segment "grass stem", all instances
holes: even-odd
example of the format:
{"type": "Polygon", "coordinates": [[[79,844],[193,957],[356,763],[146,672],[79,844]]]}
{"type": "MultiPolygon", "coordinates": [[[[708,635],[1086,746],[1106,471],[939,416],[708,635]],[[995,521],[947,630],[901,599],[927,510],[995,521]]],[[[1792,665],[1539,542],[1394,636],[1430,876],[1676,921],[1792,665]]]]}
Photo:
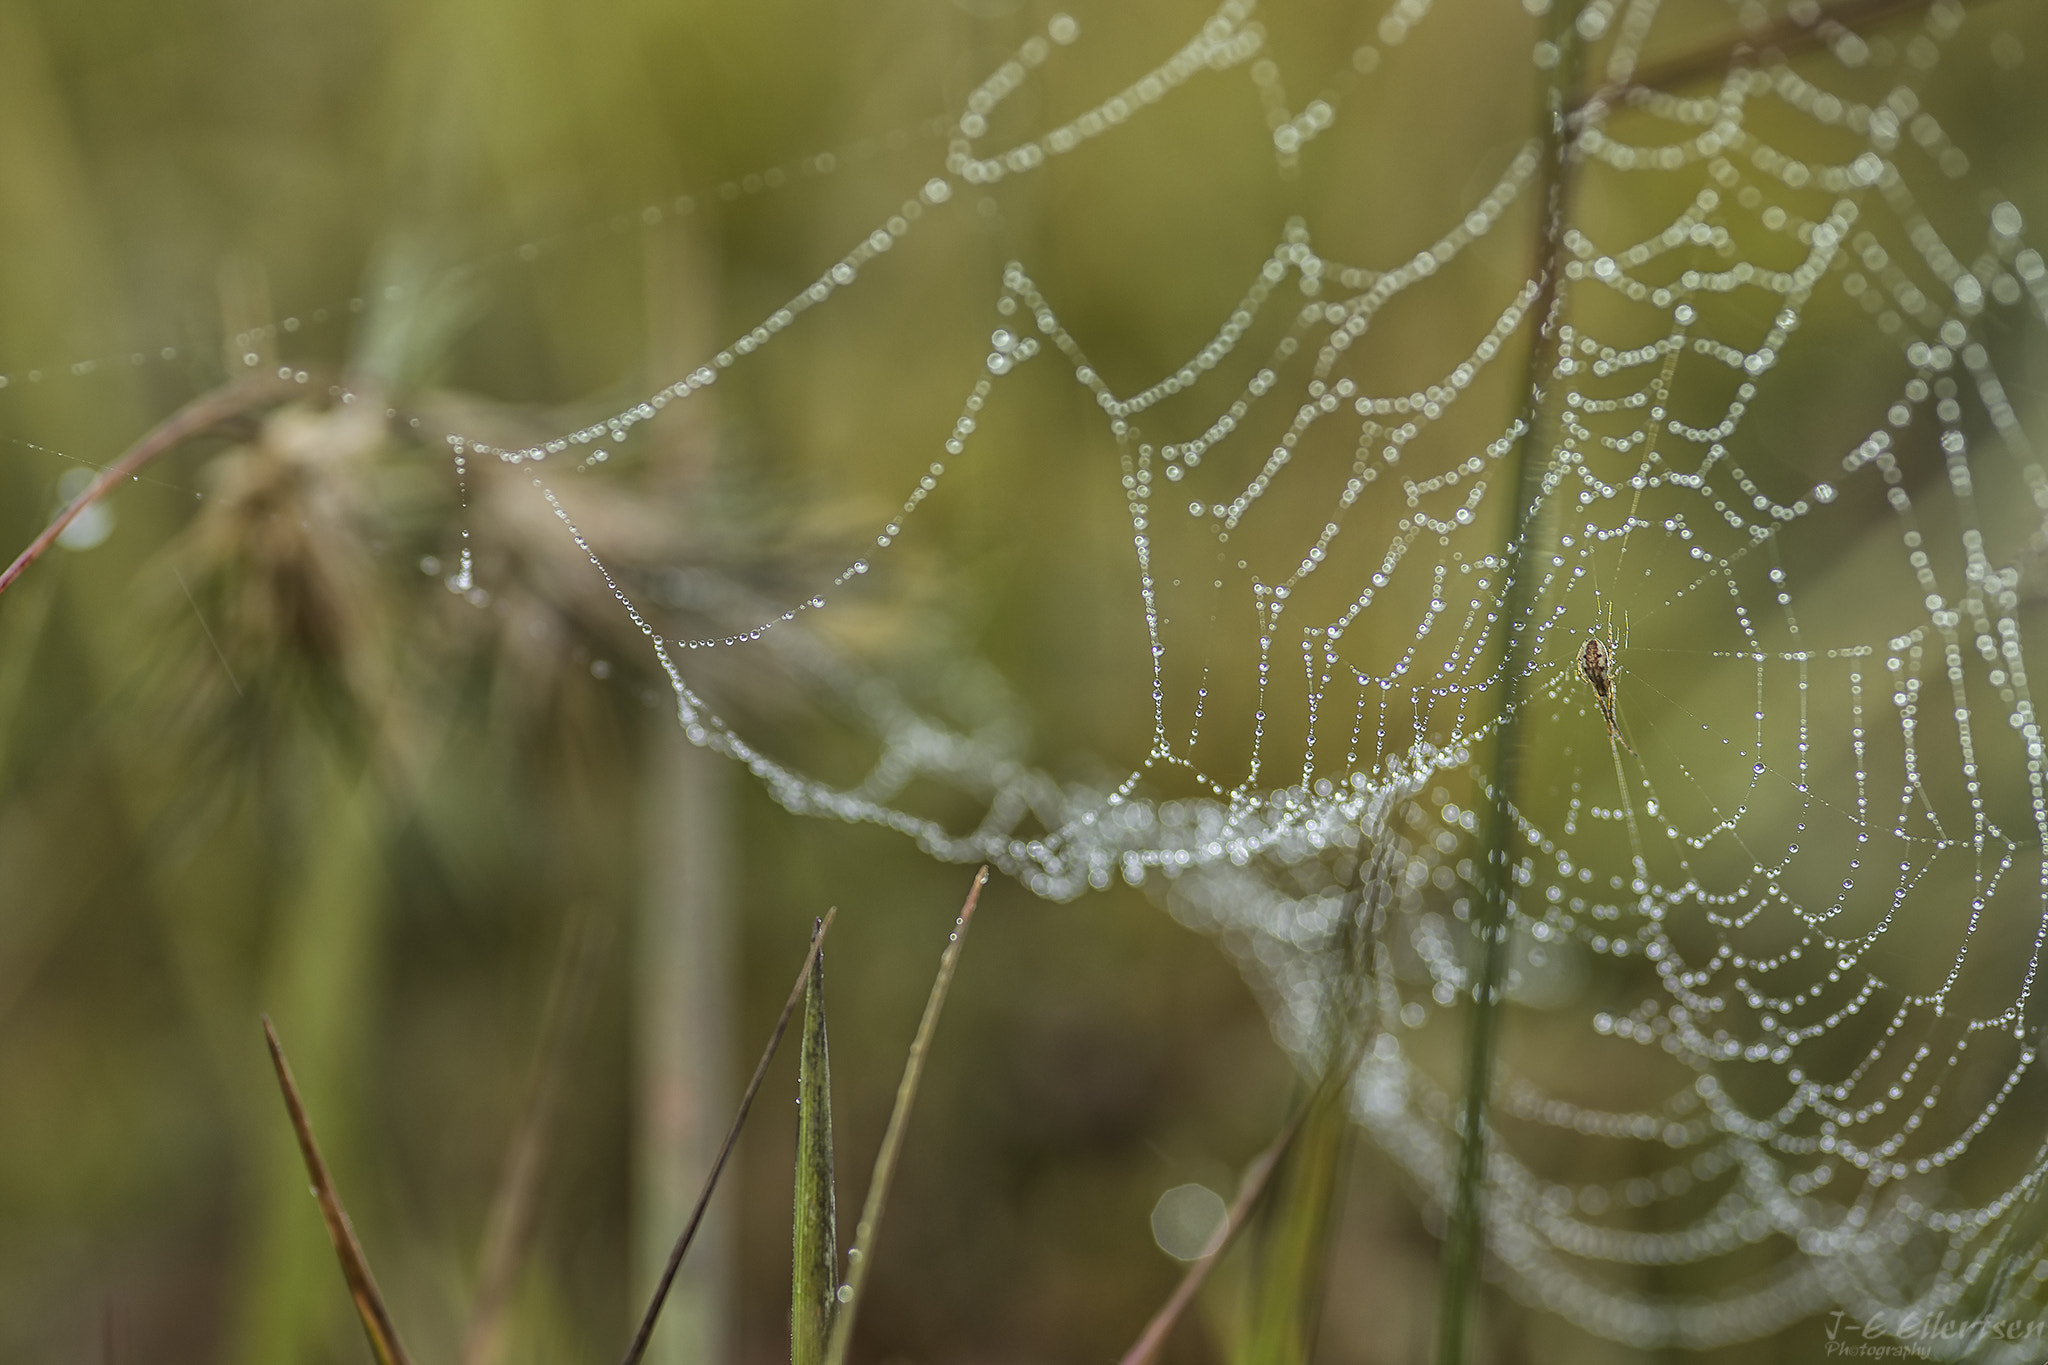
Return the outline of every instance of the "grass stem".
{"type": "Polygon", "coordinates": [[[821,1365],[828,1347],[839,1279],[829,1053],[823,990],[824,975],[822,958],[807,988],[800,1041],[798,1146],[793,1201],[791,1341],[791,1365],[821,1365]]]}
{"type": "Polygon", "coordinates": [[[401,1343],[349,1219],[333,1187],[327,1167],[318,1147],[277,1032],[266,1014],[261,1023],[286,1106],[322,1216],[339,1259],[346,1283],[374,1355],[381,1365],[410,1365],[410,1360],[401,1343]]]}
{"type": "Polygon", "coordinates": [[[827,1365],[843,1365],[848,1353],[856,1313],[870,1267],[878,1228],[901,1150],[904,1131],[921,1078],[923,1066],[981,891],[989,879],[988,867],[979,868],[957,918],[909,1053],[895,1101],[876,1160],[852,1247],[848,1253],[846,1282],[839,1288],[826,1354],[827,1365]]]}
{"type": "Polygon", "coordinates": [[[1549,457],[1543,435],[1548,362],[1559,317],[1562,238],[1569,196],[1567,98],[1574,88],[1582,45],[1573,33],[1579,4],[1560,0],[1551,7],[1547,40],[1558,57],[1540,86],[1538,117],[1543,144],[1536,198],[1539,216],[1538,289],[1527,315],[1535,322],[1526,363],[1519,434],[1510,459],[1516,491],[1501,612],[1504,639],[1502,677],[1474,932],[1479,940],[1478,960],[1471,974],[1473,1008],[1469,1026],[1463,1091],[1456,1132],[1460,1146],[1441,1272],[1435,1358],[1437,1365],[1465,1365],[1471,1314],[1484,1251],[1484,1210],[1488,1112],[1512,924],[1509,902],[1513,887],[1514,797],[1519,785],[1522,681],[1529,667],[1533,618],[1541,579],[1531,570],[1541,532],[1549,457]]]}
{"type": "Polygon", "coordinates": [[[711,1197],[789,1023],[805,994],[813,967],[821,954],[823,942],[837,913],[834,908],[818,922],[800,972],[752,1076],[687,1223],[675,1243],[658,1284],[622,1361],[622,1365],[638,1365],[644,1356],[662,1308],[689,1247],[703,1219],[711,1197]]]}

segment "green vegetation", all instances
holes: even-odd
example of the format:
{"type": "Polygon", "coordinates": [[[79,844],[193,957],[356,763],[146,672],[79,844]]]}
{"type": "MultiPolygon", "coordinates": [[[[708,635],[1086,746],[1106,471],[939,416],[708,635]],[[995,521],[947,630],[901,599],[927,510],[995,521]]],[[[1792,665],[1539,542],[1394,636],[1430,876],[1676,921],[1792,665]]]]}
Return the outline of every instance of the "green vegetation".
{"type": "MultiPolygon", "coordinates": [[[[315,1365],[539,1362],[897,1364],[946,1359],[1268,1364],[1658,1359],[1520,1301],[1485,1276],[1489,1155],[1511,1137],[1526,1208],[1645,1251],[1594,1268],[1615,1302],[1689,1306],[1788,1275],[1738,1215],[1711,1256],[1657,1242],[1670,1226],[1710,1223],[1745,1167],[1666,1164],[1709,1103],[1670,1048],[1592,1051],[1667,983],[1644,953],[1607,960],[1512,932],[1541,820],[1616,867],[1643,865],[1630,777],[1659,755],[1702,829],[1746,817],[1807,841],[1808,864],[1755,853],[1695,870],[1825,905],[1869,857],[1813,873],[1862,796],[1808,793],[1905,753],[1864,719],[1802,671],[1765,706],[1760,644],[1691,650],[1689,610],[1594,581],[1607,617],[1661,611],[1685,650],[1620,651],[1622,754],[1590,777],[1557,736],[1578,680],[1518,633],[1443,702],[1499,714],[1465,768],[1272,878],[1302,900],[1347,887],[1332,950],[1194,933],[1184,885],[1111,861],[1079,902],[1050,905],[984,869],[955,920],[959,873],[892,829],[836,820],[691,739],[665,664],[771,762],[962,831],[989,816],[977,783],[1026,764],[1052,788],[1107,792],[1171,737],[1153,696],[1199,697],[1202,764],[1145,768],[1152,808],[1214,800],[1260,742],[1283,793],[1301,753],[1411,726],[1410,638],[1352,639],[1363,668],[1276,630],[1280,556],[1375,459],[1374,553],[1421,544],[1429,603],[1479,559],[1436,554],[1415,515],[1423,459],[1307,425],[1339,404],[1289,329],[1336,297],[1286,251],[1388,267],[1432,252],[1533,144],[1540,168],[1478,252],[1432,264],[1427,308],[1401,300],[1351,354],[1386,385],[1373,442],[1438,406],[1440,454],[1502,449],[1479,520],[1503,555],[1502,615],[1535,621],[1564,524],[1535,515],[1556,433],[1593,409],[1550,389],[1529,321],[1459,404],[1426,395],[1530,280],[1529,317],[1622,335],[1629,315],[1596,262],[1572,234],[1647,240],[1699,201],[1558,155],[1589,106],[1648,124],[1627,82],[1711,98],[1735,56],[1777,50],[1804,64],[1850,25],[1890,54],[1842,81],[1878,101],[1895,78],[1942,121],[1898,115],[1900,145],[1979,297],[2026,272],[1976,218],[2048,223],[2048,160],[2039,155],[2048,8],[2010,1],[1661,8],[1660,65],[1629,78],[1572,36],[1583,11],[1620,25],[1648,6],[1563,4],[1502,11],[1478,5],[1299,6],[1256,15],[1259,59],[1198,70],[1159,108],[1035,172],[928,197],[975,86],[1053,28],[1051,9],[996,0],[821,7],[813,0],[234,5],[0,0],[0,556],[0,721],[0,1360],[315,1365]],[[1178,373],[1258,280],[1279,290],[1225,381],[1255,386],[1266,359],[1314,402],[1246,424],[1242,487],[1271,459],[1320,485],[1174,565],[1259,578],[1208,622],[1207,651],[1152,652],[1132,568],[1135,456],[1061,357],[1012,366],[1019,261],[1117,393],[1178,373]],[[518,447],[597,423],[707,363],[914,203],[917,233],[664,417],[535,469],[458,452],[452,434],[518,447]],[[955,783],[874,770],[882,731],[914,714],[956,727],[955,783]],[[1151,1231],[1162,1193],[1196,1185],[1228,1210],[1200,1255],[1151,1231]],[[1362,1136],[1369,1101],[1463,1137],[1440,1167],[1362,1136]],[[1375,1100],[1350,1084],[1396,1019],[1421,1085],[1375,1100]],[[1356,715],[1267,689],[1268,666],[1357,674],[1356,715]],[[859,1216],[841,1245],[837,1158],[874,1150],[859,1216]],[[1504,1076],[1572,1102],[1564,1119],[1505,1104],[1504,1076]],[[1303,153],[1282,136],[1328,97],[1343,115],[1303,153]],[[1940,52],[1913,37],[1952,10],[1963,36],[1940,52]],[[764,632],[832,584],[831,608],[764,632]],[[1799,756],[1764,783],[1766,742],[1799,756]]],[[[1927,555],[1892,524],[1899,497],[1940,498],[1929,538],[1973,495],[1928,421],[1887,415],[1903,379],[1850,344],[1920,325],[1873,235],[1773,365],[1794,402],[1729,439],[1756,508],[1823,475],[1837,518],[1781,559],[1670,541],[1672,559],[1723,569],[1744,631],[1790,573],[1830,585],[1803,626],[1827,647],[1907,636],[1955,680],[1935,709],[2022,734],[2022,670],[1994,646],[1916,636],[1927,555]],[[1900,433],[1884,491],[1849,486],[1842,456],[1882,421],[1900,433]]],[[[1967,787],[1977,845],[1905,841],[1902,913],[1871,961],[1930,990],[1959,957],[1943,917],[1988,926],[1969,966],[2026,960],[2032,769],[1944,736],[1929,768],[1967,787]]],[[[1981,1145],[1991,1176],[1932,1170],[1891,1186],[1941,1207],[2022,1191],[1962,1262],[1983,1268],[1958,1317],[2035,1314],[2048,1216],[2032,1080],[1981,1145]]],[[[993,119],[1000,134],[1058,125],[1202,32],[1209,4],[1076,4],[1080,30],[993,119]]],[[[2048,408],[2029,295],[1988,314],[1989,361],[1948,340],[1926,410],[1977,403],[2001,374],[2026,426],[2048,408]]],[[[2013,468],[1983,464],[1985,520],[2013,575],[1964,574],[2038,611],[2039,534],[2013,468]]],[[[1817,238],[1773,201],[1744,231],[1678,239],[1703,265],[1794,272],[1817,238]]],[[[1864,143],[1743,94],[1751,168],[1778,137],[1830,170],[1864,143]]],[[[1821,1349],[1810,1319],[1722,1357],[1803,1362],[1821,1349]]],[[[1701,338],[1767,335],[1773,309],[1734,292],[1701,338]]],[[[1853,1198],[1816,1180],[1771,1213],[1821,1222],[1853,1198]]],[[[1786,1102],[1788,1059],[1730,1085],[1756,1111],[1786,1102]]],[[[1937,1120],[2007,1102],[1974,1078],[1953,1083],[1937,1120]]],[[[1167,393],[1150,440],[1221,411],[1167,393]]],[[[1900,1264],[1932,1276],[1958,1244],[1900,1238],[1900,1264]]],[[[1841,1070],[1874,1045],[1843,1029],[1812,1052],[1841,1070]]],[[[1906,695],[1872,663],[1853,705],[1906,695]]],[[[1676,360],[1626,396],[1662,404],[1676,360]]]]}

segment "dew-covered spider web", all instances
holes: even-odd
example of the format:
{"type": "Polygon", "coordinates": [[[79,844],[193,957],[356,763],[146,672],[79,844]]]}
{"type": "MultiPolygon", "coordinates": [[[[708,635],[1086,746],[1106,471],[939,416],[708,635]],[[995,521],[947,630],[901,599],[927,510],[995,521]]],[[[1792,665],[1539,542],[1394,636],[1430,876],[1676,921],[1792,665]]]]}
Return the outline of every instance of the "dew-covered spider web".
{"type": "MultiPolygon", "coordinates": [[[[1489,14],[1529,82],[1566,69],[1563,232],[1546,252],[1541,130],[1498,157],[1420,249],[1396,259],[1344,260],[1312,217],[1288,219],[1186,360],[1143,387],[1113,386],[1029,258],[986,281],[995,306],[986,356],[898,509],[808,595],[701,638],[676,637],[578,528],[571,480],[853,288],[877,258],[920,251],[919,223],[1169,110],[1196,81],[1252,80],[1280,174],[1315,156],[1432,25],[1479,22],[1428,0],[1394,0],[1316,98],[1296,109],[1270,32],[1289,21],[1230,0],[1192,34],[1168,35],[1082,110],[1021,131],[1002,121],[1013,97],[1087,34],[1062,15],[972,91],[920,188],[797,294],[688,374],[610,418],[528,449],[451,436],[459,476],[497,460],[528,476],[651,641],[691,739],[743,762],[789,810],[894,827],[940,858],[991,861],[1046,898],[1139,881],[1232,950],[1298,1056],[1321,1055],[1317,1006],[1344,915],[1363,912],[1372,931],[1376,1037],[1353,1087],[1355,1116],[1439,1208],[1448,1202],[1484,840],[1496,805],[1512,826],[1512,957],[1487,1211],[1489,1252],[1514,1294],[1622,1342],[1706,1347],[1757,1337],[1836,1306],[1871,1322],[1976,1310],[2034,1319],[2048,1290],[2048,1126],[2035,987],[2048,920],[2048,766],[2025,658],[2048,599],[2048,482],[2035,441],[2048,274],[2025,211],[1981,170],[1934,94],[2021,60],[2022,6],[1587,2],[1564,52],[1539,38],[1541,1],[1489,14]],[[1151,719],[1105,785],[1054,779],[1005,726],[967,731],[915,705],[812,628],[864,594],[997,413],[1028,424],[1048,369],[1083,386],[1115,455],[1088,477],[1119,490],[1128,519],[1122,578],[1103,584],[1142,626],[1151,719]],[[844,702],[874,754],[859,780],[825,780],[713,711],[695,679],[718,651],[757,649],[844,702]],[[978,824],[937,820],[907,793],[935,786],[975,798],[978,824]],[[1490,787],[1502,736],[1524,753],[1513,791],[1490,787]],[[1612,685],[1612,725],[1585,666],[1590,639],[1612,685]],[[1507,620],[1506,584],[1519,573],[1534,609],[1507,620]],[[1535,501],[1516,506],[1522,462],[1535,465],[1535,501]]],[[[1361,204],[1401,196],[1400,182],[1359,174],[1361,204]]]]}
{"type": "MultiPolygon", "coordinates": [[[[1452,1121],[1484,811],[1500,800],[1514,826],[1512,1014],[1497,1109],[1488,1246],[1519,1295],[1622,1341],[1707,1346],[1759,1335],[1835,1305],[1878,1322],[1985,1301],[2028,1317],[2047,1268],[2033,1206],[2048,1170],[2034,990],[2048,901],[2048,793],[2026,662],[2048,543],[2048,484],[2028,432],[2026,341],[2048,312],[2048,275],[2019,208],[1982,184],[1921,88],[1974,17],[1934,4],[1876,44],[1815,8],[1678,15],[1634,3],[1586,6],[1573,35],[1608,93],[1572,107],[1559,303],[1533,372],[1546,397],[1533,433],[1519,421],[1544,287],[1535,135],[1427,247],[1402,260],[1346,261],[1323,253],[1313,222],[1289,221],[1209,340],[1149,387],[1115,390],[1022,260],[1003,273],[988,357],[940,450],[864,556],[788,610],[716,639],[655,639],[691,737],[745,761],[792,810],[894,825],[943,858],[992,860],[1047,897],[1154,877],[1178,915],[1223,937],[1267,999],[1288,1045],[1314,1055],[1319,987],[1356,863],[1371,856],[1378,1036],[1354,1089],[1357,1118],[1442,1203],[1457,1144],[1452,1121]],[[1013,372],[1063,366],[1090,393],[1115,444],[1130,530],[1129,602],[1149,640],[1153,732],[1113,790],[1079,790],[863,687],[880,754],[865,781],[830,785],[770,758],[692,691],[693,655],[792,634],[851,592],[941,488],[1013,372]],[[1811,46],[1796,57],[1738,50],[1679,93],[1630,84],[1647,52],[1681,50],[1715,25],[1811,46]],[[987,818],[965,831],[913,814],[898,795],[930,779],[981,793],[987,818]],[[1517,791],[1489,791],[1486,755],[1504,732],[1526,752],[1517,791]],[[1540,492],[1515,546],[1517,459],[1540,462],[1540,492]],[[1582,662],[1588,638],[1611,660],[1612,730],[1582,662]],[[1503,620],[1509,569],[1535,576],[1529,616],[1503,620]],[[1529,632],[1524,672],[1504,676],[1506,625],[1529,632]]],[[[1062,18],[969,96],[942,169],[867,239],[705,365],[613,419],[524,451],[455,438],[458,459],[580,465],[801,323],[963,187],[988,187],[1113,133],[1209,70],[1251,66],[1283,166],[1342,119],[1341,90],[1292,112],[1249,5],[1231,2],[1165,61],[1077,116],[998,147],[987,140],[1000,106],[1077,32],[1062,18]]],[[[1362,79],[1394,62],[1431,7],[1399,0],[1349,66],[1362,79]]]]}

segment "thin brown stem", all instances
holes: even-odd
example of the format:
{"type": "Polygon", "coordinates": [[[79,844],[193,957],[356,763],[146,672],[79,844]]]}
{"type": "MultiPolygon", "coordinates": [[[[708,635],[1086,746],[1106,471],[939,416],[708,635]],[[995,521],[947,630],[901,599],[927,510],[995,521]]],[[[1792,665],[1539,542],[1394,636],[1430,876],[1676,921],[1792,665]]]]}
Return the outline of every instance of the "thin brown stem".
{"type": "Polygon", "coordinates": [[[703,1219],[711,1197],[794,1012],[802,1000],[825,937],[837,913],[833,908],[819,921],[795,984],[780,1014],[714,1162],[691,1215],[670,1254],[663,1273],[634,1336],[622,1360],[622,1365],[637,1365],[643,1357],[662,1308],[687,1251],[703,1219]]]}
{"type": "Polygon", "coordinates": [[[1305,1102],[1296,1110],[1269,1145],[1254,1160],[1241,1181],[1236,1196],[1226,1212],[1225,1228],[1213,1247],[1190,1264],[1174,1292],[1155,1314],[1135,1343],[1120,1360],[1119,1365],[1147,1365],[1156,1358],[1177,1323],[1202,1288],[1208,1276],[1244,1226],[1277,1167],[1301,1129],[1314,1104],[1305,1102]]]}
{"type": "Polygon", "coordinates": [[[1381,839],[1370,869],[1359,867],[1356,882],[1348,890],[1339,950],[1341,975],[1335,1000],[1326,1008],[1332,1041],[1322,1074],[1273,1139],[1246,1170],[1216,1242],[1190,1266],[1166,1303],[1156,1312],[1136,1342],[1120,1360],[1120,1365],[1149,1365],[1251,1215],[1280,1164],[1309,1120],[1343,1103],[1362,1060],[1371,1031],[1364,1013],[1366,977],[1358,934],[1369,930],[1364,916],[1374,912],[1391,865],[1390,845],[1381,839]]]}
{"type": "Polygon", "coordinates": [[[120,482],[133,476],[153,459],[217,425],[284,396],[304,392],[306,387],[294,380],[266,377],[233,381],[196,398],[150,430],[115,461],[103,469],[0,574],[0,593],[13,584],[56,540],[78,516],[120,482]]]}
{"type": "Polygon", "coordinates": [[[318,1148],[297,1087],[277,1033],[268,1015],[263,1015],[262,1024],[286,1106],[320,1210],[370,1346],[380,1365],[411,1365],[409,1360],[374,1281],[350,1220],[333,1187],[326,1164],[318,1148]]]}

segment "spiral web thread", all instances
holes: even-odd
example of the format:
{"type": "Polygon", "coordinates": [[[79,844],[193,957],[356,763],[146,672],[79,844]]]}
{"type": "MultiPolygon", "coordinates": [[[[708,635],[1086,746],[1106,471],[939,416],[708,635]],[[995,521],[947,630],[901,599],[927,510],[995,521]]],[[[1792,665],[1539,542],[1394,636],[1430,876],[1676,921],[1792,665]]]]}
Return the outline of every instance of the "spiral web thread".
{"type": "MultiPolygon", "coordinates": [[[[1250,72],[1283,170],[1342,121],[1342,89],[1291,110],[1250,0],[1230,0],[1167,59],[1072,119],[999,151],[984,147],[996,109],[1080,33],[1061,15],[969,96],[941,173],[787,303],[690,374],[609,419],[525,450],[451,437],[458,473],[480,456],[522,465],[656,651],[690,739],[743,761],[789,810],[894,827],[942,858],[993,861],[1045,897],[1149,880],[1181,919],[1221,936],[1267,1001],[1283,1043],[1310,1062],[1355,865],[1371,860],[1378,1037],[1354,1084],[1355,1115],[1441,1207],[1455,1166],[1456,1045],[1470,997],[1479,812],[1502,799],[1516,831],[1507,1058],[1498,1093],[1487,1242],[1516,1294],[1622,1342],[1706,1347],[1756,1337],[1833,1306],[1888,1324],[1975,1310],[2033,1319],[2048,1278],[2036,982],[2048,918],[2048,774],[2024,656],[2048,569],[2048,485],[2017,403],[2027,330],[2048,323],[2048,271],[2017,207],[1982,185],[1923,93],[1966,36],[1996,35],[1996,12],[1938,2],[1867,38],[1803,0],[1785,10],[1591,0],[1576,27],[1610,93],[1574,113],[1560,323],[1540,362],[1547,418],[1527,450],[1544,474],[1527,544],[1509,547],[1523,362],[1540,291],[1529,256],[1534,139],[1419,253],[1387,264],[1346,264],[1318,252],[1312,223],[1291,221],[1206,345],[1147,389],[1115,393],[1027,268],[1005,269],[989,354],[936,458],[868,550],[810,598],[724,637],[665,639],[581,534],[547,473],[592,470],[639,425],[705,388],[846,287],[966,187],[987,188],[1112,134],[1209,72],[1250,72]],[[1006,738],[936,721],[835,653],[804,621],[852,594],[970,447],[980,417],[1029,363],[1064,366],[1092,395],[1116,447],[1150,667],[1153,730],[1143,758],[1113,790],[1082,790],[1034,770],[1006,738]],[[689,682],[693,652],[758,645],[857,709],[880,754],[860,783],[832,786],[777,761],[712,712],[689,682]],[[1806,40],[1804,55],[1739,57],[1689,96],[1629,85],[1670,12],[1806,40]],[[1538,578],[1526,672],[1504,678],[1503,580],[1512,559],[1538,578]],[[956,831],[904,808],[917,780],[976,795],[987,816],[956,831]],[[1519,791],[1487,791],[1485,752],[1508,729],[1527,752],[1519,791]],[[1492,302],[1464,336],[1429,301],[1447,282],[1492,302]],[[1613,730],[1580,662],[1589,637],[1613,660],[1613,730]]],[[[1393,68],[1431,0],[1395,0],[1344,73],[1351,88],[1393,68]]]]}

